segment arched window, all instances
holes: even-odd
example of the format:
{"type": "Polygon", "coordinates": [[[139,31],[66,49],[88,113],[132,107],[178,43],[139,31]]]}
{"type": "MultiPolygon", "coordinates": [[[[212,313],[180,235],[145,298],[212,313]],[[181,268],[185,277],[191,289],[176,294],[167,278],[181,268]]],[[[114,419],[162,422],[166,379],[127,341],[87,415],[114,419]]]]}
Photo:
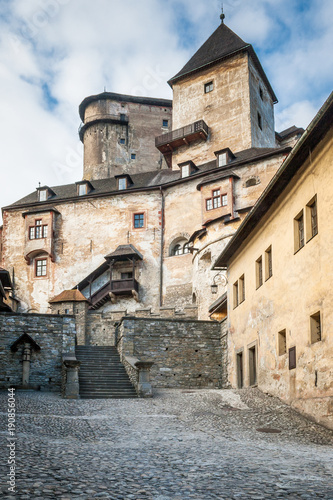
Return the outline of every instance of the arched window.
{"type": "Polygon", "coordinates": [[[184,247],[183,248],[183,254],[187,254],[191,252],[190,251],[189,243],[185,243],[184,247]]]}
{"type": "Polygon", "coordinates": [[[183,249],[181,244],[176,244],[173,249],[172,251],[172,255],[176,256],[177,255],[181,255],[183,253],[183,249]]]}
{"type": "Polygon", "coordinates": [[[258,183],[256,178],[255,177],[251,177],[253,178],[248,179],[245,184],[246,187],[250,187],[256,185],[258,183]]]}

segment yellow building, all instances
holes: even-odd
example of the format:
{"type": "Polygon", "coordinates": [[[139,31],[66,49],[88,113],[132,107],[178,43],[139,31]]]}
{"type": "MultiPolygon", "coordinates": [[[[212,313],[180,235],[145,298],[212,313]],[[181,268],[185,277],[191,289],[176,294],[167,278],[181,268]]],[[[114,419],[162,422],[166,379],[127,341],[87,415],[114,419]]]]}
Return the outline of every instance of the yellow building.
{"type": "Polygon", "coordinates": [[[333,272],[332,264],[333,250],[333,136],[332,132],[333,108],[333,94],[331,94],[287,159],[282,165],[215,263],[214,269],[228,268],[228,288],[229,372],[230,383],[234,387],[258,385],[260,389],[279,397],[320,422],[333,428],[333,294],[332,290],[333,272]]]}

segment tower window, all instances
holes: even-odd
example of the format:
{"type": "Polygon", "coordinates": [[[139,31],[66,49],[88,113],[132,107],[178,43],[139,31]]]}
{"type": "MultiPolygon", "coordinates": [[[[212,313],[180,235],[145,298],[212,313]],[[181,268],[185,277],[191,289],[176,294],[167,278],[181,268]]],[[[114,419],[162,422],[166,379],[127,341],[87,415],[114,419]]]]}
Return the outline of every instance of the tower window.
{"type": "Polygon", "coordinates": [[[263,99],[263,91],[260,85],[259,88],[259,94],[262,101],[263,99]]]}
{"type": "Polygon", "coordinates": [[[261,130],[262,130],[262,118],[260,113],[258,111],[257,115],[258,121],[258,125],[261,130]]]}
{"type": "Polygon", "coordinates": [[[205,93],[207,93],[212,92],[214,87],[213,82],[212,80],[211,82],[209,82],[204,85],[204,89],[205,93]]]}
{"type": "Polygon", "coordinates": [[[135,214],[134,215],[134,228],[143,228],[144,226],[145,220],[144,213],[137,213],[135,214]]]}
{"type": "Polygon", "coordinates": [[[42,277],[47,275],[47,259],[36,259],[35,264],[35,276],[38,277],[42,277]]]}
{"type": "Polygon", "coordinates": [[[137,154],[133,153],[131,155],[131,160],[135,160],[136,159],[136,155],[137,154]]]}
{"type": "Polygon", "coordinates": [[[121,121],[125,121],[126,119],[126,115],[124,114],[120,114],[120,119],[121,121]]]}
{"type": "Polygon", "coordinates": [[[169,121],[165,119],[163,121],[163,127],[166,128],[169,126],[169,121]]]}
{"type": "Polygon", "coordinates": [[[123,145],[125,145],[126,141],[125,142],[125,138],[120,138],[119,143],[123,145]]]}

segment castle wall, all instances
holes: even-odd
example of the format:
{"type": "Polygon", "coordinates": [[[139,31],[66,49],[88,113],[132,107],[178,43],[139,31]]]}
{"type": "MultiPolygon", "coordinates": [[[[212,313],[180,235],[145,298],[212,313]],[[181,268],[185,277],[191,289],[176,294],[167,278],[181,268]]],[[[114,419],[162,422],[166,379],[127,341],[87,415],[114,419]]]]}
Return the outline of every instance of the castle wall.
{"type": "Polygon", "coordinates": [[[1,388],[13,387],[22,385],[22,345],[17,352],[11,352],[10,347],[20,336],[27,333],[42,349],[38,352],[33,351],[31,356],[29,384],[44,390],[60,391],[62,378],[61,372],[62,362],[62,353],[75,351],[75,322],[73,316],[30,314],[22,314],[0,313],[0,356],[1,360],[0,383],[1,388]]]}
{"type": "Polygon", "coordinates": [[[216,322],[206,322],[190,320],[164,319],[152,319],[129,317],[122,320],[118,333],[118,349],[121,355],[137,357],[141,360],[153,360],[154,364],[151,370],[152,387],[185,388],[201,388],[205,387],[220,388],[222,381],[222,372],[221,331],[220,324],[216,322]]]}

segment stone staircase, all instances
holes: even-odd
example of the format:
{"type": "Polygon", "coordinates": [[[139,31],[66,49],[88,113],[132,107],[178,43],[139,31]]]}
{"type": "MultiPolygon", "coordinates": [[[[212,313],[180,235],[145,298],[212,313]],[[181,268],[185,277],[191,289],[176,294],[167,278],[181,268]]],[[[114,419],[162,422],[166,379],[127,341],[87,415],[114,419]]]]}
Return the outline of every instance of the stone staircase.
{"type": "Polygon", "coordinates": [[[138,398],[137,394],[129,378],[125,369],[120,360],[120,357],[115,347],[103,346],[76,346],[76,357],[81,363],[79,374],[80,397],[83,399],[123,398],[138,398]]]}

